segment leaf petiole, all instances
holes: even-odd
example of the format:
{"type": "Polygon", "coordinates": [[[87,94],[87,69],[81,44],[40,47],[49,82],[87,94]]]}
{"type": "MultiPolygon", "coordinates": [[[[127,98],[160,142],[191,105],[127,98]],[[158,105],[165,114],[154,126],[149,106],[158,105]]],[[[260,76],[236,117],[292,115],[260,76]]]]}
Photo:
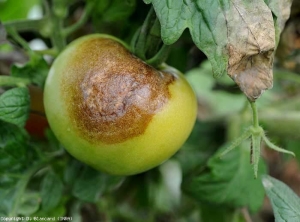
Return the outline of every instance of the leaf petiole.
{"type": "Polygon", "coordinates": [[[245,140],[249,138],[252,134],[252,132],[251,128],[248,128],[248,129],[244,131],[244,133],[231,143],[230,146],[227,147],[219,156],[219,158],[221,158],[229,152],[238,146],[245,140]]]}
{"type": "Polygon", "coordinates": [[[94,7],[95,3],[95,1],[88,1],[84,11],[82,15],[78,21],[74,24],[73,25],[66,28],[62,30],[63,36],[65,36],[66,37],[74,32],[84,25],[88,19],[91,12],[94,7]]]}
{"type": "Polygon", "coordinates": [[[295,153],[292,152],[285,149],[279,147],[274,144],[266,137],[265,132],[262,136],[263,139],[266,144],[269,148],[277,151],[280,152],[289,154],[295,157],[295,153]]]}
{"type": "Polygon", "coordinates": [[[16,86],[23,87],[31,83],[31,80],[27,78],[18,77],[10,76],[0,76],[0,86],[16,86]]]}

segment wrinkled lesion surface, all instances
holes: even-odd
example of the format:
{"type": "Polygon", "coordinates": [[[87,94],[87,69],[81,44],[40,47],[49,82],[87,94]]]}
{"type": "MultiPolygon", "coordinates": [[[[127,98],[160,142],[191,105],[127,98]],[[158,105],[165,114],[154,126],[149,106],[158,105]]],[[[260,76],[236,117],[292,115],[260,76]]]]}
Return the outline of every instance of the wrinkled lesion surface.
{"type": "Polygon", "coordinates": [[[71,71],[62,73],[65,77],[62,82],[63,95],[68,109],[69,117],[74,123],[79,133],[90,142],[119,143],[140,135],[144,133],[153,116],[163,108],[168,102],[171,96],[168,87],[173,82],[175,77],[169,73],[157,71],[129,53],[121,44],[110,39],[102,38],[95,38],[81,44],[73,55],[71,61],[71,71]]]}

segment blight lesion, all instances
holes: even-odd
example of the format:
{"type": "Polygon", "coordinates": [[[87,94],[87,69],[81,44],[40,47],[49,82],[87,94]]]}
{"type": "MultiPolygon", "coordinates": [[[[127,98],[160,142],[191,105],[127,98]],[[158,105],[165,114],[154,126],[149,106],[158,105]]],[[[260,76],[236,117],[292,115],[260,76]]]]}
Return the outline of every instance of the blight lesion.
{"type": "Polygon", "coordinates": [[[175,80],[174,76],[167,72],[161,72],[146,64],[126,50],[121,44],[110,39],[94,39],[82,45],[74,55],[76,62],[73,72],[69,72],[65,75],[73,76],[72,81],[64,82],[64,88],[69,96],[65,96],[68,112],[70,116],[69,118],[73,120],[79,133],[92,143],[101,141],[108,144],[124,142],[129,139],[143,134],[154,115],[161,110],[168,102],[171,97],[168,86],[175,80]],[[85,54],[85,56],[77,57],[77,53],[79,55],[85,54]],[[90,61],[92,55],[92,62],[90,61]]]}

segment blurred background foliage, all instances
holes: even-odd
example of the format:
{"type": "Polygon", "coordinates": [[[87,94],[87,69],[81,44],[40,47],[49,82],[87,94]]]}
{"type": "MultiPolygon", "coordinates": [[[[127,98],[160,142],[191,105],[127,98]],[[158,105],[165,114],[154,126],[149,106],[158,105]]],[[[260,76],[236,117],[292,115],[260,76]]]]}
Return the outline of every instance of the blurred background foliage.
{"type": "MultiPolygon", "coordinates": [[[[184,32],[180,39],[172,47],[167,63],[183,72],[197,94],[198,102],[198,117],[192,133],[179,152],[159,167],[138,175],[127,177],[110,176],[97,171],[77,161],[66,153],[49,128],[44,113],[42,102],[43,84],[53,57],[45,56],[33,65],[20,68],[20,64],[26,64],[30,59],[22,47],[11,38],[0,46],[0,76],[8,76],[12,72],[15,77],[29,76],[34,84],[29,85],[30,112],[24,128],[0,118],[0,216],[61,217],[72,217],[72,221],[96,221],[119,222],[123,221],[192,222],[269,222],[274,221],[274,214],[269,200],[266,195],[260,178],[254,180],[249,158],[250,144],[246,142],[220,160],[217,155],[228,143],[238,136],[251,122],[251,112],[245,97],[231,79],[227,76],[213,78],[211,67],[205,56],[194,44],[188,32],[184,32]]],[[[258,175],[267,174],[282,181],[300,195],[300,171],[299,167],[300,155],[300,62],[299,51],[300,47],[299,22],[300,5],[295,0],[290,17],[283,32],[276,55],[274,67],[274,88],[264,93],[258,101],[260,122],[267,132],[269,137],[277,144],[296,153],[296,159],[276,152],[264,147],[258,175]]],[[[136,31],[144,21],[150,6],[135,0],[100,0],[94,5],[87,22],[79,29],[68,37],[68,42],[82,35],[99,32],[116,36],[129,44],[136,31]]],[[[50,1],[46,5],[40,0],[0,0],[0,21],[3,23],[21,19],[40,19],[45,12],[45,7],[51,7],[50,1]]],[[[69,26],[76,23],[84,13],[86,1],[80,0],[68,1],[68,7],[58,13],[68,13],[64,25],[69,26]]],[[[39,32],[23,30],[20,34],[33,50],[44,50],[51,47],[51,42],[39,32]]],[[[5,91],[11,87],[3,85],[0,89],[0,93],[5,91]]],[[[0,97],[4,101],[4,93],[0,97]]]]}

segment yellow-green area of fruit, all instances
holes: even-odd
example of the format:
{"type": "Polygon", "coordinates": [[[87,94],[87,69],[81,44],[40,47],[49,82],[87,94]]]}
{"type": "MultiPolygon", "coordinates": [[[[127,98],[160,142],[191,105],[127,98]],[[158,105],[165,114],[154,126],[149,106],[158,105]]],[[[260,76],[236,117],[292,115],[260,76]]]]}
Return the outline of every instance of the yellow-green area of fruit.
{"type": "Polygon", "coordinates": [[[150,169],[160,164],[172,156],[183,144],[189,135],[193,127],[196,118],[197,106],[195,94],[190,86],[181,74],[176,70],[167,66],[162,67],[163,71],[173,72],[176,79],[173,83],[169,85],[170,99],[159,112],[155,114],[147,128],[143,134],[129,139],[121,143],[107,144],[100,141],[93,144],[81,137],[75,127],[74,120],[69,118],[65,102],[60,94],[61,90],[61,79],[65,76],[58,71],[67,64],[68,58],[74,51],[78,43],[94,38],[111,38],[123,44],[120,40],[107,35],[96,34],[83,37],[70,44],[65,51],[61,53],[54,63],[51,69],[45,85],[45,90],[44,99],[46,114],[51,128],[59,140],[69,152],[72,155],[79,160],[101,171],[117,175],[130,175],[139,173],[150,169]]]}

